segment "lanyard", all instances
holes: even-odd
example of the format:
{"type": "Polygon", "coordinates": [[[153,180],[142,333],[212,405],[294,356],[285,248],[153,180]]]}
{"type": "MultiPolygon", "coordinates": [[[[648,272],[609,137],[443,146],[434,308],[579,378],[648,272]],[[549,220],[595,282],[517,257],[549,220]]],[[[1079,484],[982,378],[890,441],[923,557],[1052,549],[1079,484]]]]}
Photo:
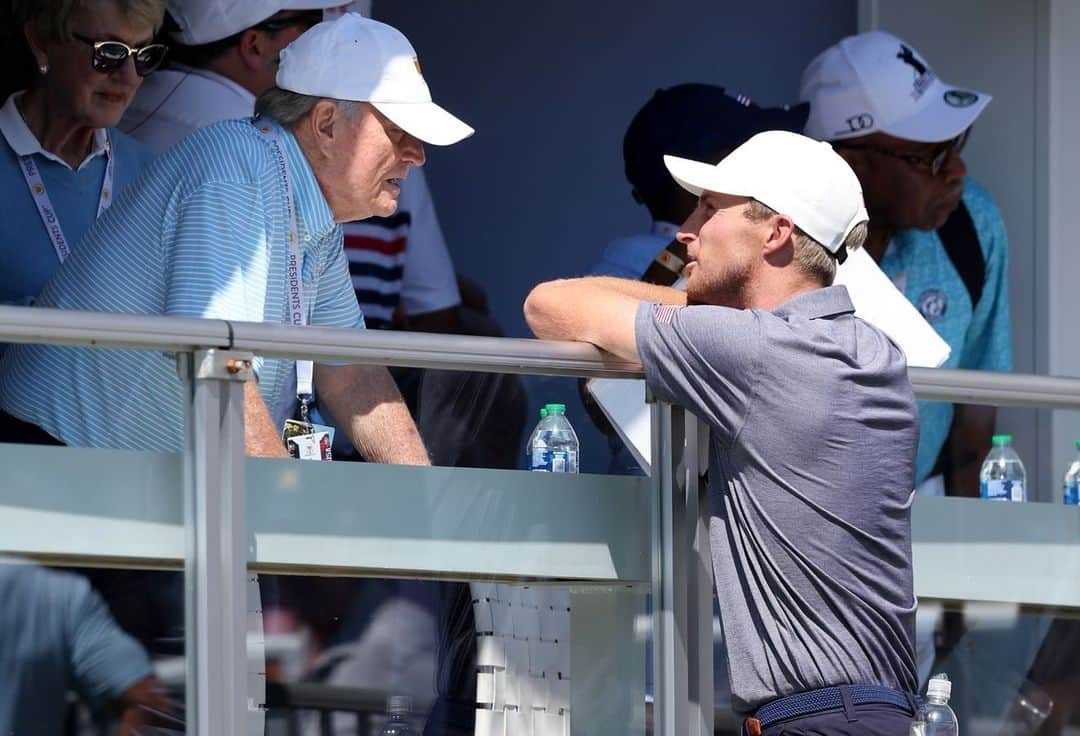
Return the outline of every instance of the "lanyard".
{"type": "MultiPolygon", "coordinates": [[[[32,155],[19,156],[19,164],[46,231],[51,241],[60,263],[63,263],[70,254],[70,248],[59,222],[58,216],[52,204],[37,164],[32,155]]],[[[111,141],[106,137],[105,155],[106,159],[106,167],[95,218],[99,218],[111,203],[113,186],[114,160],[111,149],[111,141]]]]}
{"type": "MultiPolygon", "coordinates": [[[[293,325],[307,325],[307,315],[304,309],[303,287],[301,268],[302,261],[299,250],[299,237],[291,177],[288,161],[276,127],[271,124],[254,120],[257,130],[268,138],[272,145],[277,170],[285,188],[287,205],[289,231],[285,289],[290,320],[293,325]]],[[[313,397],[313,360],[296,360],[297,396],[300,403],[301,419],[308,422],[308,407],[313,397]]]]}

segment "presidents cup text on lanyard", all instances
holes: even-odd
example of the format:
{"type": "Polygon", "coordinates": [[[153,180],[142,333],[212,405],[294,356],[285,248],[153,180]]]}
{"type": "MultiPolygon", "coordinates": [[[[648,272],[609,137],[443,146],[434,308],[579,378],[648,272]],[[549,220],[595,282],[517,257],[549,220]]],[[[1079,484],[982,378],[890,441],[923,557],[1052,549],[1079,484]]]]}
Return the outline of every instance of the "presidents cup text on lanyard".
{"type": "MultiPolygon", "coordinates": [[[[70,253],[70,248],[60,224],[58,216],[52,204],[37,164],[32,155],[19,156],[19,164],[41,219],[59,260],[62,264],[70,253]]],[[[106,134],[105,154],[106,158],[106,167],[95,217],[98,218],[111,203],[113,190],[114,159],[110,140],[106,134]]]]}
{"type": "MultiPolygon", "coordinates": [[[[301,260],[299,249],[299,237],[291,176],[286,155],[277,128],[272,124],[265,121],[254,120],[255,127],[272,143],[276,166],[286,191],[287,210],[289,231],[288,238],[288,250],[286,264],[286,297],[291,323],[295,325],[306,325],[307,316],[304,306],[301,260]]],[[[297,393],[302,420],[308,423],[308,412],[313,394],[313,360],[296,360],[297,393]]]]}

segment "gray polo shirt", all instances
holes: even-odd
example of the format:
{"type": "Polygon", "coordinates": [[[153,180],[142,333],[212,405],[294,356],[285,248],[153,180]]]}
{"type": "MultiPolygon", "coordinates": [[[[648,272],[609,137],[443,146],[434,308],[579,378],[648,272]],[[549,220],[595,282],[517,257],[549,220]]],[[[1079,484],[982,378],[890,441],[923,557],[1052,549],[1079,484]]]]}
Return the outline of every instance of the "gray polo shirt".
{"type": "Polygon", "coordinates": [[[675,307],[641,304],[636,317],[636,339],[648,382],[659,399],[684,406],[710,425],[710,534],[715,579],[729,663],[734,709],[742,715],[777,697],[836,684],[870,682],[912,692],[917,688],[913,647],[915,607],[911,566],[910,511],[918,430],[917,408],[902,351],[880,331],[857,317],[845,287],[835,286],[803,293],[771,312],[708,306],[675,307]]]}

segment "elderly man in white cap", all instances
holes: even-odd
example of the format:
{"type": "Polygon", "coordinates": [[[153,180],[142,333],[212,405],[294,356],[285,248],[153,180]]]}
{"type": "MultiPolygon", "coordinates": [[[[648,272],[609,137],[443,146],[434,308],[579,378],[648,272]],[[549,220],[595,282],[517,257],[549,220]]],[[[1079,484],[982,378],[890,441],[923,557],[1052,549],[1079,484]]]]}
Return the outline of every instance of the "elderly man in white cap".
{"type": "MultiPolygon", "coordinates": [[[[122,130],[161,153],[195,130],[218,121],[252,116],[256,98],[274,87],[280,50],[325,17],[337,17],[344,9],[337,0],[167,0],[168,21],[172,26],[168,66],[141,88],[120,125],[122,130]]],[[[461,295],[453,263],[423,171],[415,168],[404,180],[395,214],[342,224],[353,287],[368,328],[387,328],[404,323],[413,331],[460,332],[461,295]]],[[[348,440],[338,433],[334,456],[342,458],[356,457],[348,440]]],[[[370,17],[371,1],[350,3],[345,7],[370,17]]],[[[450,378],[444,371],[430,376],[450,378]]]]}
{"type": "MultiPolygon", "coordinates": [[[[339,222],[394,213],[402,181],[411,167],[424,164],[423,142],[451,144],[471,134],[473,129],[433,103],[413,48],[399,31],[353,13],[312,28],[283,52],[275,89],[260,99],[261,118],[220,122],[194,133],[160,157],[92,229],[58,275],[46,287],[38,303],[49,307],[360,328],[364,322],[352,291],[339,222]]],[[[0,369],[3,410],[25,425],[25,437],[74,445],[178,450],[183,444],[182,390],[171,357],[155,353],[24,345],[10,348],[0,369]]],[[[306,401],[315,387],[336,421],[368,460],[426,464],[426,450],[385,368],[257,358],[258,383],[246,386],[246,446],[251,455],[284,456],[279,427],[299,398],[306,401]]]]}
{"type": "MultiPolygon", "coordinates": [[[[913,46],[889,33],[874,31],[847,37],[818,55],[804,71],[799,97],[811,105],[805,135],[831,142],[859,176],[872,222],[865,249],[952,349],[944,367],[999,371],[1013,369],[1007,277],[1007,236],[1000,212],[987,192],[968,177],[961,153],[971,128],[992,98],[989,94],[943,82],[913,46]]],[[[922,494],[978,495],[980,465],[990,446],[995,423],[995,408],[920,401],[920,433],[916,477],[922,494]]]]}
{"type": "Polygon", "coordinates": [[[912,713],[915,667],[912,638],[915,606],[910,547],[910,498],[917,433],[916,406],[902,351],[880,331],[857,317],[845,287],[832,285],[837,262],[865,239],[867,218],[859,183],[851,169],[829,146],[794,133],[773,130],[756,135],[716,165],[666,156],[667,169],[678,183],[700,199],[677,235],[688,251],[686,292],[612,277],[547,282],[535,287],[525,303],[525,316],[537,337],[588,341],[622,359],[641,362],[656,397],[684,406],[710,425],[710,538],[735,711],[746,718],[744,734],[793,733],[907,735],[912,713]]]}

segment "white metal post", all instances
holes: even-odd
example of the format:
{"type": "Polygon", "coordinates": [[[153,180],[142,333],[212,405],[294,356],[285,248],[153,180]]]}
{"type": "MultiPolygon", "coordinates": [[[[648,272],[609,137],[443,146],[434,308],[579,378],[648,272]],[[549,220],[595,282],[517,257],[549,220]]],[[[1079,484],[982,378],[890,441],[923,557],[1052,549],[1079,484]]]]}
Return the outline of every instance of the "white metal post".
{"type": "Polygon", "coordinates": [[[190,404],[187,416],[185,467],[185,527],[187,535],[185,571],[187,733],[196,736],[238,736],[244,733],[247,710],[246,609],[246,546],[244,492],[244,444],[243,383],[252,377],[252,354],[210,349],[183,356],[181,370],[188,378],[190,404]]]}
{"type": "Polygon", "coordinates": [[[684,485],[686,504],[685,543],[687,547],[687,621],[688,685],[687,696],[689,712],[688,736],[712,736],[714,727],[713,624],[713,577],[708,526],[708,505],[707,490],[702,476],[707,465],[708,428],[690,412],[684,412],[685,434],[684,472],[679,473],[684,485]]]}
{"type": "Polygon", "coordinates": [[[653,530],[653,577],[652,581],[654,698],[653,711],[653,733],[659,736],[685,736],[688,732],[689,714],[687,704],[688,683],[687,620],[687,579],[688,547],[686,543],[686,493],[680,479],[685,473],[685,465],[682,461],[685,453],[683,410],[679,407],[654,401],[651,406],[652,426],[652,487],[654,495],[653,530]]]}

